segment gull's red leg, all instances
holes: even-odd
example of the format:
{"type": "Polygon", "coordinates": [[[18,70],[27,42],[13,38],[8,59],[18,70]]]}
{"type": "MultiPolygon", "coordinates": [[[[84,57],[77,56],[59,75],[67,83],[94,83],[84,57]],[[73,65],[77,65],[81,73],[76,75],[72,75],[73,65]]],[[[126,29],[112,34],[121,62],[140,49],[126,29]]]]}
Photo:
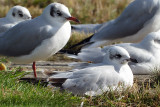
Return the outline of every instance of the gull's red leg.
{"type": "Polygon", "coordinates": [[[34,73],[34,77],[37,78],[36,67],[36,63],[34,61],[32,67],[34,73]]]}

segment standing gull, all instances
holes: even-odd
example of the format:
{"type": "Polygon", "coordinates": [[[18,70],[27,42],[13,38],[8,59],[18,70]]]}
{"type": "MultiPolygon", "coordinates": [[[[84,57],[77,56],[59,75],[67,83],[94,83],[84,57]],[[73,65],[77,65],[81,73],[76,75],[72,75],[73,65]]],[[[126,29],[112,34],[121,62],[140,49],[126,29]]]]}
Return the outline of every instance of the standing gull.
{"type": "Polygon", "coordinates": [[[71,16],[67,7],[62,4],[58,3],[52,3],[46,7],[41,15],[31,20],[22,22],[13,27],[6,32],[1,36],[0,37],[0,55],[7,56],[11,59],[10,60],[16,63],[24,64],[25,63],[29,63],[33,62],[33,66],[34,76],[37,77],[36,73],[35,62],[39,60],[43,60],[51,56],[57,52],[65,46],[69,39],[71,34],[71,26],[69,20],[73,20],[74,21],[79,22],[77,19],[71,16]]]}
{"type": "Polygon", "coordinates": [[[0,18],[0,33],[7,31],[8,29],[14,26],[20,22],[27,20],[30,20],[31,18],[30,12],[29,12],[27,8],[17,5],[17,6],[12,7],[7,14],[6,17],[2,18],[0,18]]]}
{"type": "Polygon", "coordinates": [[[141,40],[149,33],[157,31],[160,29],[160,0],[135,0],[129,4],[122,13],[119,17],[109,22],[104,26],[103,26],[94,34],[90,37],[71,47],[71,48],[75,47],[79,45],[86,44],[87,46],[87,43],[89,47],[96,47],[102,45],[107,45],[117,41],[126,42],[138,42],[141,40]]]}
{"type": "MultiPolygon", "coordinates": [[[[160,32],[153,32],[149,34],[139,43],[128,43],[116,44],[116,46],[118,46],[122,47],[127,50],[130,55],[133,60],[134,58],[134,62],[130,62],[129,65],[131,68],[133,72],[133,74],[148,74],[152,73],[153,69],[158,66],[159,66],[160,62],[160,57],[159,59],[160,51],[160,32]]],[[[91,61],[92,63],[72,63],[70,65],[75,67],[82,68],[90,66],[93,63],[101,63],[103,62],[103,58],[105,54],[110,47],[111,46],[106,46],[102,48],[99,47],[95,48],[89,48],[91,49],[86,48],[81,50],[81,51],[77,56],[75,55],[68,55],[73,58],[80,59],[80,60],[85,62],[87,61],[91,61]]]]}
{"type": "Polygon", "coordinates": [[[102,63],[98,64],[95,64],[89,67],[82,69],[73,69],[72,72],[59,73],[48,78],[48,80],[51,86],[58,86],[62,88],[72,92],[73,94],[84,95],[86,94],[87,95],[93,96],[102,94],[103,92],[108,91],[111,89],[115,90],[120,88],[118,87],[122,85],[123,88],[130,87],[133,85],[133,74],[129,66],[128,65],[129,60],[130,62],[130,57],[128,53],[125,49],[122,48],[117,46],[112,46],[114,47],[109,48],[106,53],[102,63]]]}

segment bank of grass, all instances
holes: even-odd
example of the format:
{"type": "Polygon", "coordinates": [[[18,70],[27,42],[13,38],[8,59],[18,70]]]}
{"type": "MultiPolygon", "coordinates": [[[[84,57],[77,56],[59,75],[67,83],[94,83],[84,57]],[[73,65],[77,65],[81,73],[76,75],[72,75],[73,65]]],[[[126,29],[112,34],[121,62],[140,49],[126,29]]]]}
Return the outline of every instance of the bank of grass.
{"type": "Polygon", "coordinates": [[[19,80],[20,77],[26,74],[25,72],[19,71],[19,68],[15,68],[11,70],[13,71],[3,72],[5,71],[0,71],[0,106],[13,107],[21,106],[22,107],[29,107],[27,106],[34,107],[39,107],[37,106],[44,107],[63,107],[80,106],[83,101],[83,106],[105,106],[110,107],[110,106],[114,107],[121,106],[160,106],[160,87],[159,80],[155,82],[152,86],[148,85],[145,85],[139,86],[135,83],[133,87],[131,89],[127,89],[121,92],[113,91],[109,92],[105,92],[105,93],[101,95],[96,97],[92,97],[86,96],[82,97],[73,95],[70,93],[66,92],[62,92],[58,90],[54,92],[51,88],[44,86],[40,83],[33,85],[33,84],[22,81],[19,80]]]}

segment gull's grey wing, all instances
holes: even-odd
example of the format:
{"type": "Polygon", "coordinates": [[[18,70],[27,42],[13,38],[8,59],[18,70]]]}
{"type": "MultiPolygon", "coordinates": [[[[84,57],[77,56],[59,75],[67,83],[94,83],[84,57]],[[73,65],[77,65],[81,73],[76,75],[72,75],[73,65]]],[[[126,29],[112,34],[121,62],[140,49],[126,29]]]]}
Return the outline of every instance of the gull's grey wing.
{"type": "MultiPolygon", "coordinates": [[[[63,88],[68,90],[75,94],[83,94],[88,91],[92,90],[95,91],[99,89],[99,88],[103,88],[105,86],[112,86],[118,84],[118,81],[120,81],[120,79],[116,72],[114,71],[114,67],[112,66],[108,66],[104,65],[106,66],[90,67],[83,69],[76,69],[72,70],[75,72],[63,73],[62,73],[55,75],[51,76],[49,80],[53,80],[49,82],[55,83],[59,82],[58,79],[60,79],[60,80],[65,78],[65,81],[62,81],[65,83],[61,83],[61,84],[63,88]]],[[[61,80],[60,82],[62,82],[61,80]]]]}
{"type": "Polygon", "coordinates": [[[36,47],[42,43],[42,41],[53,35],[51,34],[46,32],[50,29],[46,29],[50,26],[48,25],[43,24],[43,21],[40,22],[42,23],[37,22],[36,18],[35,20],[33,19],[34,20],[26,21],[22,22],[18,24],[12,28],[10,29],[2,35],[0,37],[0,53],[1,55],[10,56],[17,56],[26,55],[32,52],[36,47]]]}
{"type": "Polygon", "coordinates": [[[7,31],[8,29],[14,26],[14,24],[8,24],[0,26],[0,33],[7,31]]]}
{"type": "Polygon", "coordinates": [[[101,48],[88,48],[90,49],[86,48],[88,49],[81,49],[81,53],[80,51],[77,55],[68,54],[67,56],[71,58],[78,59],[85,62],[88,61],[90,61],[94,63],[99,63],[103,61],[103,57],[105,53],[104,54],[101,50],[101,48]]]}
{"type": "Polygon", "coordinates": [[[73,75],[72,75],[66,80],[62,86],[66,89],[67,89],[73,92],[74,93],[83,94],[88,91],[93,90],[91,91],[95,91],[99,89],[104,87],[104,86],[108,87],[106,86],[112,86],[117,84],[119,80],[119,78],[117,74],[118,73],[115,73],[113,66],[107,66],[109,67],[101,66],[103,67],[100,66],[96,67],[91,67],[83,69],[80,69],[80,71],[74,72],[73,71],[73,75]]]}
{"type": "Polygon", "coordinates": [[[135,34],[141,29],[143,28],[147,21],[148,21],[153,18],[156,13],[159,9],[160,4],[159,1],[160,0],[136,0],[129,4],[129,5],[118,18],[110,22],[106,25],[99,29],[98,32],[95,33],[91,40],[91,41],[102,40],[111,40],[120,38],[128,36],[135,34]]]}
{"type": "Polygon", "coordinates": [[[7,31],[7,30],[12,27],[17,23],[13,23],[8,20],[7,20],[6,16],[5,18],[0,18],[0,33],[7,31]]]}
{"type": "Polygon", "coordinates": [[[104,24],[79,24],[77,25],[73,25],[71,26],[72,30],[73,31],[87,34],[88,33],[94,33],[104,24]]]}

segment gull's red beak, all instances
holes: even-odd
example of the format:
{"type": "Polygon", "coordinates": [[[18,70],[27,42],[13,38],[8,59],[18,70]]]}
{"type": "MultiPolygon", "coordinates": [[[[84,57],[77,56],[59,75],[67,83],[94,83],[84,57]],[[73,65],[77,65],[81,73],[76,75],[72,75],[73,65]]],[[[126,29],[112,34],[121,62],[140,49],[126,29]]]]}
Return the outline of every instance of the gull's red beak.
{"type": "Polygon", "coordinates": [[[69,17],[65,19],[69,20],[74,21],[78,23],[80,23],[80,22],[77,18],[73,17],[69,17]]]}

